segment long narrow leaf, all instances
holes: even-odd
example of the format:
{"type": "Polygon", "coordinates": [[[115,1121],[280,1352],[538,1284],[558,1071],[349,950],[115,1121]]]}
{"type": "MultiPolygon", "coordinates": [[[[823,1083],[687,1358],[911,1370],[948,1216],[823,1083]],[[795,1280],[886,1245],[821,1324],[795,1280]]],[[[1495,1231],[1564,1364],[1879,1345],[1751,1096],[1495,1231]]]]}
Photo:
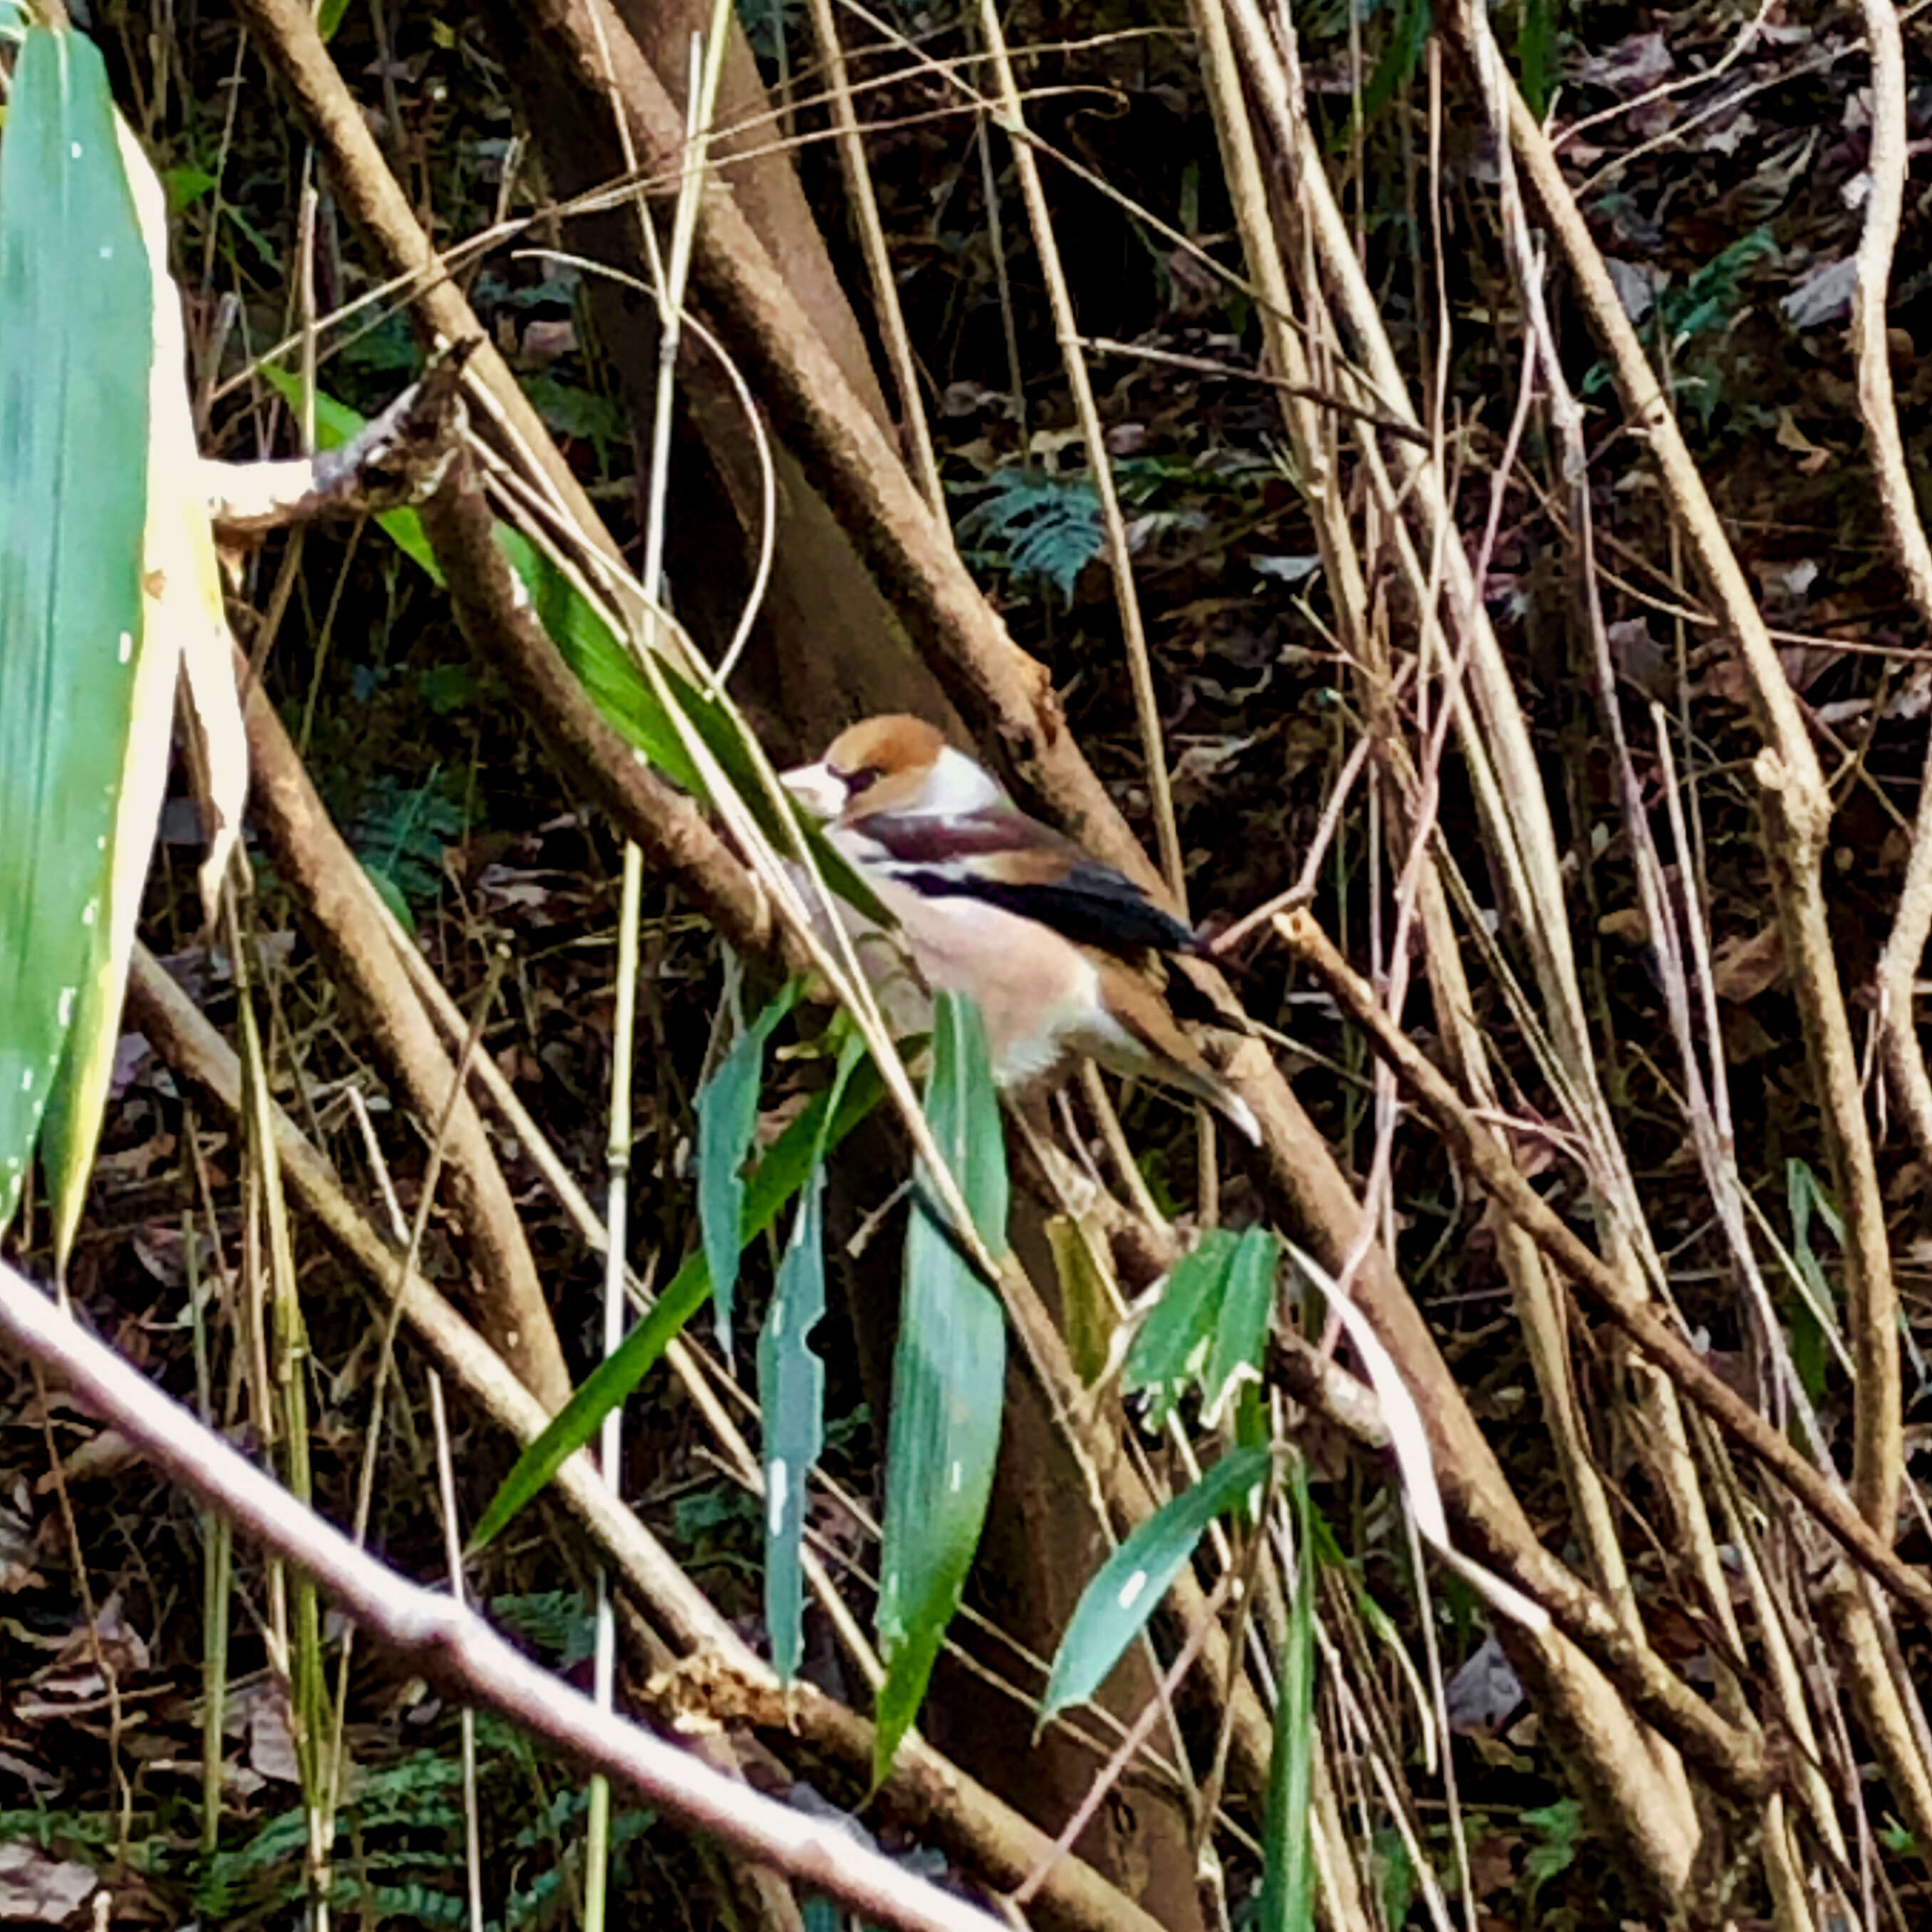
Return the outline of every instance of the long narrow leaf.
{"type": "Polygon", "coordinates": [[[745,1184],[742,1172],[756,1127],[765,1047],[774,1028],[796,1000],[799,985],[792,981],[740,1035],[698,1096],[698,1190],[703,1246],[707,1262],[720,1348],[729,1361],[733,1355],[732,1318],[740,1252],[745,1184]]]}
{"type": "Polygon", "coordinates": [[[1279,1693],[1264,1846],[1265,1862],[1258,1924],[1261,1932],[1309,1932],[1314,1922],[1314,1870],[1310,1848],[1310,1810],[1312,1790],[1314,1660],[1314,1597],[1316,1562],[1305,1463],[1296,1459],[1289,1483],[1295,1522],[1296,1577],[1280,1659],[1279,1693]]]}
{"type": "Polygon", "coordinates": [[[1252,1226],[1241,1234],[1227,1270],[1211,1351],[1202,1382],[1202,1426],[1216,1427],[1225,1405],[1246,1384],[1259,1384],[1275,1292],[1279,1251],[1274,1235],[1264,1227],[1252,1226]]]}
{"type": "Polygon", "coordinates": [[[141,620],[103,914],[90,930],[92,946],[61,1068],[42,1126],[40,1156],[48,1180],[56,1257],[64,1266],[79,1226],[116,1055],[127,973],[165,790],[174,734],[176,690],[184,668],[204,752],[212,838],[202,880],[205,902],[222,873],[238,831],[247,784],[247,747],[232,668],[232,646],[186,382],[187,356],[179,295],[169,271],[165,196],[146,157],[117,115],[117,158],[134,204],[153,299],[141,620]]]}
{"type": "Polygon", "coordinates": [[[1062,1709],[1092,1696],[1145,1624],[1214,1520],[1244,1501],[1267,1478],[1270,1452],[1264,1448],[1232,1452],[1206,1473],[1199,1482],[1164,1506],[1116,1549],[1083,1593],[1059,1648],[1042,1706],[1042,1725],[1062,1709]]]}
{"type": "MultiPolygon", "coordinates": [[[[527,1446],[487,1508],[470,1540],[472,1550],[485,1546],[551,1480],[568,1457],[595,1436],[608,1410],[629,1396],[709,1297],[709,1269],[700,1252],[687,1260],[647,1315],[583,1384],[545,1430],[527,1446]]],[[[748,1185],[743,1210],[742,1241],[747,1244],[768,1229],[812,1172],[822,1138],[824,1152],[835,1148],[877,1103],[883,1088],[869,1061],[859,1067],[834,1108],[830,1094],[818,1096],[793,1121],[763,1159],[748,1185]]]]}
{"type": "MultiPolygon", "coordinates": [[[[905,1249],[904,1280],[890,1423],[878,1624],[887,1671],[878,1699],[874,1774],[883,1779],[919,1706],[979,1541],[997,1460],[1004,1390],[1005,1336],[1003,1312],[921,1188],[916,1186],[905,1249]]],[[[1007,1187],[1002,1124],[980,1012],[973,1002],[943,992],[934,998],[932,1070],[925,1106],[939,1150],[956,1178],[986,1247],[996,1256],[1005,1252],[1007,1187]]]]}
{"type": "Polygon", "coordinates": [[[802,1656],[802,1585],[801,1546],[807,1479],[824,1447],[824,1366],[808,1340],[825,1310],[826,1289],[823,1236],[824,1169],[817,1168],[803,1190],[793,1233],[779,1268],[775,1294],[758,1344],[759,1396],[764,1420],[764,1468],[766,1505],[764,1594],[772,1662],[781,1679],[789,1683],[802,1656]]]}
{"type": "MultiPolygon", "coordinates": [[[[802,1536],[807,1481],[824,1447],[824,1367],[810,1340],[825,1311],[823,1208],[825,1144],[820,1136],[758,1346],[758,1387],[764,1420],[763,1470],[766,1496],[765,1604],[773,1666],[783,1681],[790,1682],[802,1656],[802,1536]]],[[[854,1034],[842,1047],[826,1118],[836,1120],[841,1097],[863,1053],[862,1045],[854,1034]]]]}
{"type": "Polygon", "coordinates": [[[10,1220],[84,984],[98,970],[140,637],[154,292],[134,203],[121,163],[111,96],[99,54],[83,36],[38,29],[28,34],[16,69],[0,162],[0,1228],[10,1220]]]}

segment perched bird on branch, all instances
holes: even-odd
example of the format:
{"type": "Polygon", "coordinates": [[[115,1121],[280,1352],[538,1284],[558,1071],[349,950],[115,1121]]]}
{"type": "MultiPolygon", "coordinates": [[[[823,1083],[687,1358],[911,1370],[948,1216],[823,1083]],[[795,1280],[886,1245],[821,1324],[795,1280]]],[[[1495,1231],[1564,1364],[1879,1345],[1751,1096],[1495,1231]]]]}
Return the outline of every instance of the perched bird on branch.
{"type": "MultiPolygon", "coordinates": [[[[818,762],[786,772],[783,781],[898,920],[913,963],[927,988],[970,994],[983,1012],[996,1078],[1012,1090],[1048,1081],[1083,1057],[1123,1075],[1152,1080],[1210,1104],[1252,1142],[1261,1137],[1252,1112],[1208,1064],[1144,969],[1150,954],[1197,952],[1196,935],[1124,874],[1014,806],[992,776],[921,719],[886,715],[856,724],[838,737],[818,762]]],[[[874,945],[862,952],[876,980],[888,977],[874,945]]]]}

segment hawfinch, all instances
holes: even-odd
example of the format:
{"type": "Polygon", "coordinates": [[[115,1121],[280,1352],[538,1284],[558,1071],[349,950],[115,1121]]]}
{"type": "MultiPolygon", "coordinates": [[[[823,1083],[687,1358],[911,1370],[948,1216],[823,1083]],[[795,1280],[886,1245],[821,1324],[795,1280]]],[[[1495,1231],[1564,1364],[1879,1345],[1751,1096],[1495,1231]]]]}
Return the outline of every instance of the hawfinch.
{"type": "Polygon", "coordinates": [[[854,724],[837,738],[818,762],[784,773],[784,782],[898,920],[913,962],[927,988],[970,994],[983,1012],[996,1079],[1006,1088],[1027,1088],[1085,1056],[1119,1073],[1159,1082],[1213,1106],[1252,1142],[1261,1137],[1252,1112],[1210,1068],[1175,1020],[1162,994],[1132,967],[1150,953],[1196,951],[1195,936],[1122,874],[1016,808],[990,775],[920,719],[886,715],[854,724]]]}

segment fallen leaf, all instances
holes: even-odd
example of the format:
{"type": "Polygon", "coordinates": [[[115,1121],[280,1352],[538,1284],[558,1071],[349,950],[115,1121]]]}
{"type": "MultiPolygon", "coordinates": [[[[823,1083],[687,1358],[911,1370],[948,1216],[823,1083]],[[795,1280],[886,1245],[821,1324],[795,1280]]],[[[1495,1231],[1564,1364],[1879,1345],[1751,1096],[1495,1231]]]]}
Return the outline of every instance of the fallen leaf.
{"type": "Polygon", "coordinates": [[[23,1840],[0,1843],[0,1922],[26,1924],[63,1925],[88,1902],[99,1883],[92,1868],[76,1861],[62,1859],[23,1840]]]}

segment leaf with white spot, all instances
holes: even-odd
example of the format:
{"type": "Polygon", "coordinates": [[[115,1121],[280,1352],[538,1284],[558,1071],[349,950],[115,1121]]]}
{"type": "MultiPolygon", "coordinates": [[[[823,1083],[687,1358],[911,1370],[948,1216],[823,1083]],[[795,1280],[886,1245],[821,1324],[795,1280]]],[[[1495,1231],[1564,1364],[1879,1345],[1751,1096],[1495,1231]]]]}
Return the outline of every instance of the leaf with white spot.
{"type": "Polygon", "coordinates": [[[175,690],[184,668],[190,698],[190,760],[210,832],[210,849],[200,873],[204,906],[212,916],[215,892],[238,832],[247,786],[247,754],[228,626],[185,378],[186,349],[178,295],[168,270],[165,195],[145,155],[117,116],[118,154],[134,202],[153,302],[142,619],[134,650],[135,680],[104,915],[92,930],[93,945],[58,1081],[44,1122],[40,1153],[50,1180],[56,1252],[64,1260],[77,1228],[113,1066],[127,970],[166,784],[173,732],[175,690]]]}
{"type": "Polygon", "coordinates": [[[742,1034],[699,1092],[695,1105],[698,1124],[698,1195],[704,1246],[710,1272],[718,1340],[728,1360],[733,1359],[733,1311],[740,1252],[740,1236],[745,1185],[742,1172],[754,1134],[766,1045],[772,1032],[797,997],[798,982],[792,980],[742,1034]]]}
{"type": "MultiPolygon", "coordinates": [[[[648,1314],[578,1388],[566,1406],[522,1454],[472,1534],[471,1548],[482,1550],[545,1487],[567,1460],[596,1436],[605,1414],[638,1385],[709,1298],[709,1271],[701,1250],[684,1262],[648,1314]]],[[[740,1246],[764,1234],[824,1156],[836,1148],[878,1102],[884,1089],[874,1068],[862,1061],[835,1107],[830,1090],[814,1098],[767,1151],[751,1176],[742,1209],[740,1246]]]]}
{"type": "Polygon", "coordinates": [[[1207,1369],[1203,1378],[1202,1427],[1217,1427],[1226,1404],[1235,1397],[1244,1383],[1259,1383],[1274,1300],[1278,1251],[1275,1238],[1265,1227],[1252,1226],[1242,1232],[1228,1268],[1207,1369]]]}
{"type": "Polygon", "coordinates": [[[1289,1488],[1294,1530],[1294,1574],[1287,1621],[1277,1661],[1277,1702],[1268,1800],[1264,1839],[1264,1871],[1256,1924],[1258,1932],[1307,1932],[1315,1924],[1315,1871],[1310,1824],[1313,1789],[1314,1700],[1316,1660],[1315,1610],[1317,1562],[1306,1464],[1298,1457],[1292,1466],[1289,1488]]]}
{"type": "MultiPolygon", "coordinates": [[[[878,1624],[887,1673],[876,1701],[874,1776],[882,1780],[916,1712],[979,1541],[997,1460],[1004,1395],[1006,1340],[1003,1310],[966,1255],[920,1174],[905,1244],[904,1289],[890,1418],[878,1624]]],[[[933,1067],[924,1100],[938,1149],[958,1181],[985,1246],[996,1256],[1006,1250],[1007,1182],[1002,1123],[980,1010],[970,1000],[942,992],[933,1001],[933,1067]]]]}
{"type": "Polygon", "coordinates": [[[1177,1262],[1128,1350],[1123,1371],[1123,1387],[1128,1394],[1154,1391],[1148,1418],[1150,1426],[1159,1429],[1187,1382],[1204,1370],[1217,1328],[1230,1269],[1239,1241],[1230,1231],[1215,1228],[1204,1233],[1196,1246],[1177,1262]]]}
{"type": "Polygon", "coordinates": [[[1234,1450],[1205,1473],[1200,1481],[1164,1506],[1120,1545],[1085,1589],[1059,1647],[1041,1708],[1042,1726],[1062,1710],[1093,1696],[1150,1617],[1212,1521],[1247,1501],[1267,1479],[1271,1452],[1264,1446],[1234,1450]]]}
{"type": "Polygon", "coordinates": [[[151,372],[154,362],[154,285],[119,149],[111,95],[99,54],[82,35],[37,29],[28,35],[16,70],[0,157],[0,1227],[10,1220],[82,995],[98,973],[136,682],[135,644],[141,630],[151,372]]]}
{"type": "MultiPolygon", "coordinates": [[[[773,1667],[789,1683],[802,1656],[802,1574],[801,1551],[808,1479],[824,1446],[824,1367],[809,1338],[826,1309],[822,1199],[827,1132],[838,1118],[848,1082],[864,1052],[856,1035],[848,1036],[813,1149],[812,1163],[758,1348],[758,1390],[764,1425],[764,1468],[766,1488],[765,1606],[773,1667]]],[[[734,1262],[740,1224],[734,1222],[734,1262]]]]}
{"type": "Polygon", "coordinates": [[[772,1662],[782,1681],[790,1682],[802,1656],[802,1584],[801,1549],[807,1480],[823,1447],[824,1364],[808,1343],[811,1331],[824,1315],[825,1304],[821,1169],[814,1172],[804,1192],[758,1346],[759,1396],[766,1424],[764,1458],[766,1510],[764,1597],[772,1662]]]}

